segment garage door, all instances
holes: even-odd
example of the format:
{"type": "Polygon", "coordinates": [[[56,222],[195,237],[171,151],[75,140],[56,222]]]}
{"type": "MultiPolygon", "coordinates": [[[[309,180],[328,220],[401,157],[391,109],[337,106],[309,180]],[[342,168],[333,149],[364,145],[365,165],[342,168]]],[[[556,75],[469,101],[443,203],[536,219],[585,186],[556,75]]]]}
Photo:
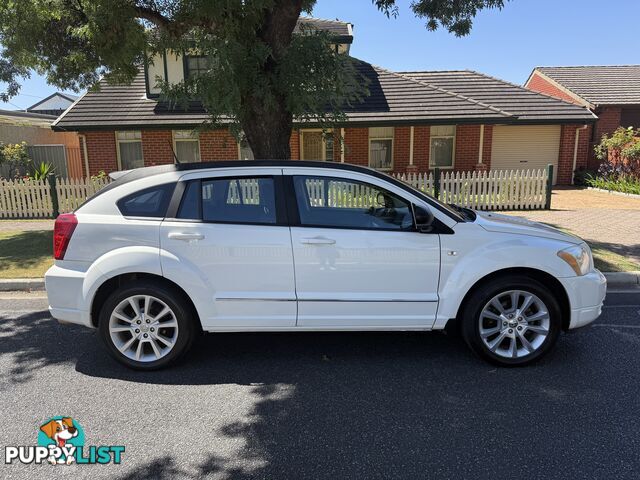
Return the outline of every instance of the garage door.
{"type": "Polygon", "coordinates": [[[545,168],[549,164],[554,164],[554,184],[556,183],[561,127],[557,125],[549,126],[497,126],[493,128],[491,170],[536,169],[545,168]]]}

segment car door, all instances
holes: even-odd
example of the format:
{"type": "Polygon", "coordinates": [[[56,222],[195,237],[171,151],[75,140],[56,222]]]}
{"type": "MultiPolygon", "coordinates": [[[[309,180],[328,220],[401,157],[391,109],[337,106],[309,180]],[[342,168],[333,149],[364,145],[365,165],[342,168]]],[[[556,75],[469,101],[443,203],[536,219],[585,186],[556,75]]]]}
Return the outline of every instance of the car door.
{"type": "Polygon", "coordinates": [[[234,330],[248,328],[255,329],[296,326],[296,303],[291,239],[281,189],[281,169],[262,169],[259,174],[249,171],[245,173],[233,169],[207,176],[190,174],[182,179],[183,196],[174,218],[163,221],[160,228],[161,247],[168,257],[174,256],[178,261],[162,260],[163,273],[179,275],[188,272],[191,278],[186,280],[207,285],[203,308],[211,313],[206,319],[202,319],[204,328],[234,330]]]}
{"type": "Polygon", "coordinates": [[[438,234],[419,233],[413,224],[412,199],[407,199],[399,188],[381,180],[361,173],[336,170],[311,169],[301,167],[284,169],[289,201],[297,207],[290,213],[292,224],[291,232],[295,269],[296,289],[298,300],[298,326],[336,329],[371,328],[397,329],[430,328],[435,319],[438,297],[437,293],[440,263],[440,242],[438,234]]]}

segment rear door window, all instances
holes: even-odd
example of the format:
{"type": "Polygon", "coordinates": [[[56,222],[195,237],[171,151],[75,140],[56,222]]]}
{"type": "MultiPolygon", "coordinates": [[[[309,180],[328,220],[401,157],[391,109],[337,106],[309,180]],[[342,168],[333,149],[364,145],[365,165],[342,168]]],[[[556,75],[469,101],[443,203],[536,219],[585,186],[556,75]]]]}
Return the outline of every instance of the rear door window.
{"type": "Polygon", "coordinates": [[[274,224],[278,223],[276,208],[276,195],[274,183],[274,179],[270,177],[238,177],[234,178],[226,178],[206,179],[191,182],[187,185],[177,216],[182,219],[200,219],[206,222],[223,223],[254,224],[274,224]]]}

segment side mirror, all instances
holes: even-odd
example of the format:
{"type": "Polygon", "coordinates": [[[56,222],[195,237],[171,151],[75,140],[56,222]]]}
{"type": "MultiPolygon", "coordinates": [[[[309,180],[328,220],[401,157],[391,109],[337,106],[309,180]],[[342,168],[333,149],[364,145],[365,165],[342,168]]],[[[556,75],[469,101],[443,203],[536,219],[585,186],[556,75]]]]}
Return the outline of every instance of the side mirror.
{"type": "Polygon", "coordinates": [[[434,219],[433,214],[427,209],[421,206],[413,204],[413,208],[414,220],[417,230],[421,233],[428,233],[432,231],[432,226],[434,219]]]}

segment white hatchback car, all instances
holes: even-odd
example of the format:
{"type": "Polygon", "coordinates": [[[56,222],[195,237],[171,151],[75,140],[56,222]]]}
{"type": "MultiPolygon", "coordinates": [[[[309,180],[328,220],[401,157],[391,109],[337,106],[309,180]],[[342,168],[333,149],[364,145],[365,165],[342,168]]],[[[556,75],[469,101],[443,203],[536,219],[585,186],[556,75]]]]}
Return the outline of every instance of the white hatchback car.
{"type": "Polygon", "coordinates": [[[480,356],[502,366],[524,365],[539,358],[553,347],[561,331],[588,325],[600,315],[606,289],[606,278],[594,268],[590,248],[580,239],[547,226],[510,217],[446,205],[387,175],[363,167],[319,162],[250,161],[151,167],[126,172],[71,214],[59,215],[54,230],[54,264],[45,275],[51,315],[60,321],[98,328],[110,354],[129,367],[150,370],[168,365],[185,353],[198,332],[428,330],[459,328],[468,345],[480,356]]]}

